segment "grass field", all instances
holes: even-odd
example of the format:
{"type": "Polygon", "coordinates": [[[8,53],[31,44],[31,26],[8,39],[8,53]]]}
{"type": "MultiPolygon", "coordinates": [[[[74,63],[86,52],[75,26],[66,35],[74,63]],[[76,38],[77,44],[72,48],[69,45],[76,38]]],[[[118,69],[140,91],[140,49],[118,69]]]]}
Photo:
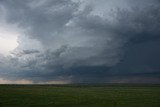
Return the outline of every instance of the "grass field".
{"type": "Polygon", "coordinates": [[[123,86],[119,85],[111,86],[106,86],[108,85],[103,86],[73,85],[56,86],[50,85],[43,86],[37,85],[17,85],[19,86],[13,85],[0,85],[0,107],[160,107],[160,87],[159,85],[149,86],[123,86]]]}

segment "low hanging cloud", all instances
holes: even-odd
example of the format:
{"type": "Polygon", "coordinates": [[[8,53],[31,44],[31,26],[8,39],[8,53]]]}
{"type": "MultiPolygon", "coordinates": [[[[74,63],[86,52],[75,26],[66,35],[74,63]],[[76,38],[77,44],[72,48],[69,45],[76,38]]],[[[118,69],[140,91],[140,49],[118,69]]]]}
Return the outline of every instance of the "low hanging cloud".
{"type": "MultiPolygon", "coordinates": [[[[107,0],[108,1],[102,0],[99,3],[95,0],[84,1],[80,0],[26,0],[28,1],[17,0],[0,0],[0,6],[2,6],[5,11],[5,18],[8,23],[12,24],[16,24],[18,28],[24,30],[23,34],[19,38],[19,46],[13,51],[11,56],[6,57],[0,56],[1,61],[0,69],[1,67],[0,73],[1,77],[6,78],[15,79],[25,79],[30,80],[34,82],[39,82],[55,80],[67,80],[71,82],[82,82],[85,77],[87,81],[94,81],[100,78],[103,74],[111,76],[107,71],[118,64],[123,60],[124,51],[128,44],[130,43],[134,44],[143,43],[160,39],[160,3],[158,0],[154,0],[145,2],[145,0],[138,1],[125,0],[121,0],[114,4],[115,1],[107,0]],[[94,75],[94,71],[92,68],[96,68],[97,66],[98,68],[94,75]],[[83,74],[84,69],[89,70],[83,74]],[[98,73],[102,74],[95,78],[98,73]],[[23,45],[27,43],[30,43],[30,45],[25,45],[23,45]],[[33,40],[32,42],[28,42],[29,40],[33,40]]],[[[112,80],[107,80],[104,76],[101,82],[106,82],[112,80]]]]}
{"type": "Polygon", "coordinates": [[[39,50],[24,50],[21,52],[18,51],[17,53],[16,51],[11,53],[11,54],[16,56],[19,57],[26,55],[31,55],[36,54],[40,52],[39,50]]]}

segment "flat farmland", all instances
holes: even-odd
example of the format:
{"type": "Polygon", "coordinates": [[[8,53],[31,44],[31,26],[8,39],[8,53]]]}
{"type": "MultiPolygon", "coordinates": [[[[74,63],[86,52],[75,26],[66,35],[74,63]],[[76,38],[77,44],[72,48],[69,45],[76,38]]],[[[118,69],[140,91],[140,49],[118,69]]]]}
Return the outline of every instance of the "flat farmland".
{"type": "Polygon", "coordinates": [[[0,85],[0,107],[160,107],[160,86],[158,85],[146,85],[148,86],[142,85],[111,85],[0,85]]]}

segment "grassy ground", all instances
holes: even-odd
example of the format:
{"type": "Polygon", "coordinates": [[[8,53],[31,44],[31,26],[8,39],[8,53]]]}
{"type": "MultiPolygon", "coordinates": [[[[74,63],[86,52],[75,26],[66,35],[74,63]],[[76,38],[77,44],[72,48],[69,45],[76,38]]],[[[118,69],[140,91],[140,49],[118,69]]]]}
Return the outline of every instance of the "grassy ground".
{"type": "Polygon", "coordinates": [[[33,86],[25,86],[5,85],[0,85],[0,107],[160,107],[160,86],[119,86],[121,85],[115,86],[33,86]]]}

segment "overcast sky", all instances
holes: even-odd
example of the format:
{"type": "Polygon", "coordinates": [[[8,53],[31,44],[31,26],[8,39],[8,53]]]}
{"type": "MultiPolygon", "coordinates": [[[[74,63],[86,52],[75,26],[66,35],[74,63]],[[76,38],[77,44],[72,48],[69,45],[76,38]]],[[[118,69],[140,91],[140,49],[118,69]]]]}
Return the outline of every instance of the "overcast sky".
{"type": "Polygon", "coordinates": [[[0,84],[11,83],[25,84],[40,83],[60,83],[64,84],[69,83],[160,83],[160,0],[0,0],[0,84]]]}

